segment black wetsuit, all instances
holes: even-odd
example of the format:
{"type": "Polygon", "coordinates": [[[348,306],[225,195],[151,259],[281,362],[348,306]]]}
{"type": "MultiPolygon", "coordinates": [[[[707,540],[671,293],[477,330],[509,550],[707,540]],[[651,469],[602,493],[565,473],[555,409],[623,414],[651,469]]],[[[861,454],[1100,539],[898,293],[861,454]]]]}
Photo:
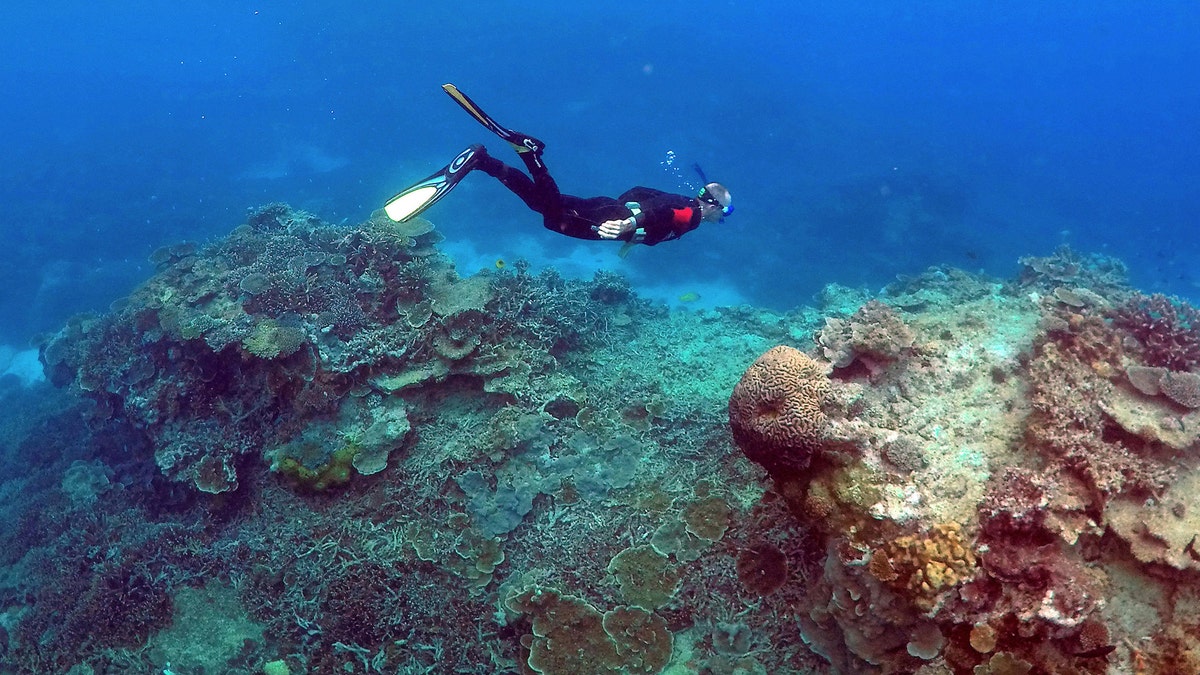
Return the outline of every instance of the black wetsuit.
{"type": "Polygon", "coordinates": [[[584,198],[562,194],[537,154],[531,152],[520,154],[533,178],[482,151],[475,167],[494,177],[525,202],[530,209],[543,215],[545,228],[576,238],[592,240],[601,239],[595,228],[606,221],[627,219],[634,214],[637,224],[636,230],[620,234],[616,239],[652,245],[677,238],[698,227],[702,217],[699,202],[694,198],[643,187],[634,187],[615,199],[608,197],[584,198]],[[638,214],[626,204],[636,204],[638,214]]]}

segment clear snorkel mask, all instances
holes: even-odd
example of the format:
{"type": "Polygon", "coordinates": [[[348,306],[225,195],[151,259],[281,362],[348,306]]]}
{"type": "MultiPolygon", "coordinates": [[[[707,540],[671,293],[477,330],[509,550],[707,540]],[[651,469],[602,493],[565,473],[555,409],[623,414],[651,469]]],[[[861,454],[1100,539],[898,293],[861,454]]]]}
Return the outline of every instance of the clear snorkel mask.
{"type": "Polygon", "coordinates": [[[700,201],[719,208],[722,214],[722,220],[732,214],[734,210],[728,190],[716,183],[711,183],[700,189],[697,198],[700,201]],[[710,186],[717,188],[721,188],[720,193],[726,198],[725,204],[713,193],[717,190],[710,190],[710,186]]]}

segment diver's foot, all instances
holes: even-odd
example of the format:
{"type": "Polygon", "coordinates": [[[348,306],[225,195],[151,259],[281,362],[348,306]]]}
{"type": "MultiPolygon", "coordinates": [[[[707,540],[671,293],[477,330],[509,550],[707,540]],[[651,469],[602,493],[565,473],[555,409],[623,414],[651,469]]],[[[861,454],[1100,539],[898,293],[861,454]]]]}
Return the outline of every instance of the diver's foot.
{"type": "Polygon", "coordinates": [[[448,168],[451,174],[456,175],[455,182],[472,169],[476,168],[479,162],[482,158],[487,156],[487,151],[484,145],[480,144],[472,144],[462,151],[451,163],[448,168]]]}
{"type": "Polygon", "coordinates": [[[540,140],[516,131],[510,131],[506,130],[510,135],[506,139],[518,154],[532,153],[539,157],[544,152],[545,144],[540,140]]]}
{"type": "Polygon", "coordinates": [[[427,178],[395,195],[384,206],[385,213],[392,221],[405,222],[424,212],[456,186],[460,180],[477,167],[480,161],[488,155],[483,145],[475,144],[468,147],[459,153],[450,163],[427,178]]]}

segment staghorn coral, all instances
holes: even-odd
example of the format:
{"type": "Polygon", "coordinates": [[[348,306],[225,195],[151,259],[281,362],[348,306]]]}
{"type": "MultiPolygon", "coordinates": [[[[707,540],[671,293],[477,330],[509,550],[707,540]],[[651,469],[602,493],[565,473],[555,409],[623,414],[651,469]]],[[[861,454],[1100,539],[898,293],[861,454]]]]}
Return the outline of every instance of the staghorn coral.
{"type": "Polygon", "coordinates": [[[821,365],[800,351],[786,346],[776,346],[760,356],[747,370],[734,389],[729,401],[729,421],[735,442],[746,455],[776,476],[794,474],[807,468],[814,451],[819,447],[826,420],[822,407],[830,393],[829,381],[821,365]]]}
{"type": "Polygon", "coordinates": [[[377,562],[368,561],[349,564],[335,574],[325,588],[321,600],[328,620],[322,625],[323,639],[331,643],[337,642],[370,645],[382,644],[393,633],[391,629],[398,608],[397,599],[387,586],[391,573],[377,562]]]}

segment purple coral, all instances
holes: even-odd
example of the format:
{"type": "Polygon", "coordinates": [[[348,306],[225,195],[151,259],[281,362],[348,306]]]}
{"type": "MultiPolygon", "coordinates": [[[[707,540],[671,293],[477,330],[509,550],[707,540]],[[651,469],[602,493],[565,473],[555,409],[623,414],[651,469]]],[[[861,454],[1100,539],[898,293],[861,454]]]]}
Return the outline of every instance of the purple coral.
{"type": "Polygon", "coordinates": [[[1164,367],[1174,370],[1188,370],[1200,363],[1200,310],[1181,300],[1160,294],[1147,295],[1136,294],[1125,303],[1114,310],[1111,317],[1114,325],[1127,331],[1135,337],[1143,348],[1143,358],[1148,365],[1164,367]]]}

